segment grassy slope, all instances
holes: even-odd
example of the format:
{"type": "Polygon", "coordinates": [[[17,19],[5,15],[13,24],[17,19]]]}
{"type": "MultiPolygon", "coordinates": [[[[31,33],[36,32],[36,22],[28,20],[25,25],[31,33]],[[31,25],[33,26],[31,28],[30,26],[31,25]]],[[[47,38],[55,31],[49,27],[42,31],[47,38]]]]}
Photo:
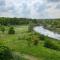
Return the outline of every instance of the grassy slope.
{"type": "MultiPolygon", "coordinates": [[[[14,51],[18,52],[32,55],[37,57],[41,59],[39,60],[60,60],[60,51],[57,51],[43,47],[44,42],[43,41],[39,41],[41,42],[36,46],[33,45],[29,47],[26,40],[27,37],[31,35],[29,35],[30,33],[28,31],[28,26],[17,26],[15,27],[16,33],[15,35],[10,35],[6,34],[6,31],[3,35],[1,31],[0,33],[0,43],[4,42],[2,43],[7,46],[13,50],[14,51]]],[[[52,40],[52,39],[51,38],[51,40],[52,40]]],[[[55,40],[55,42],[56,42],[56,41],[55,40]]]]}

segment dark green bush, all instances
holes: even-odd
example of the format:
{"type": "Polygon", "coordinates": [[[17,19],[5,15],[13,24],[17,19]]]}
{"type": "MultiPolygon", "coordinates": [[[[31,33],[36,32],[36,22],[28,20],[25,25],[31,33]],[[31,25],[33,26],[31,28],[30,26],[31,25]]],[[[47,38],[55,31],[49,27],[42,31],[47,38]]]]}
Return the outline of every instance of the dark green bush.
{"type": "Polygon", "coordinates": [[[8,47],[4,46],[0,46],[0,60],[11,60],[13,58],[12,55],[11,51],[8,47]]]}
{"type": "Polygon", "coordinates": [[[32,39],[34,45],[38,45],[39,41],[39,39],[40,39],[38,35],[32,35],[31,39],[32,39]]]}
{"type": "Polygon", "coordinates": [[[38,40],[34,40],[34,45],[38,45],[38,40]]]}
{"type": "Polygon", "coordinates": [[[54,42],[50,40],[46,40],[44,46],[48,48],[50,48],[56,50],[60,50],[60,48],[59,44],[54,42]]]}
{"type": "Polygon", "coordinates": [[[14,27],[10,27],[8,33],[9,34],[15,34],[15,32],[14,27]]]}
{"type": "Polygon", "coordinates": [[[45,40],[45,37],[42,35],[40,35],[40,40],[45,40]]]}
{"type": "Polygon", "coordinates": [[[5,28],[3,25],[0,29],[4,34],[5,28]]]}

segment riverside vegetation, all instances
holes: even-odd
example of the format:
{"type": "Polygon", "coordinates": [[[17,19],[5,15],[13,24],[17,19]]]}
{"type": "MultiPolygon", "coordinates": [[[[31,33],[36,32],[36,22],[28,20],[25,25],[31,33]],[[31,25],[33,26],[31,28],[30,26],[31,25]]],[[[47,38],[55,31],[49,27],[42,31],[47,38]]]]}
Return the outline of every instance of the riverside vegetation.
{"type": "Polygon", "coordinates": [[[37,20],[35,19],[18,18],[7,18],[1,17],[0,20],[0,60],[31,60],[33,59],[28,59],[21,56],[23,54],[35,57],[38,59],[36,60],[60,60],[60,41],[50,38],[46,36],[44,36],[40,34],[33,31],[33,27],[37,25],[42,25],[46,28],[56,32],[60,33],[60,19],[44,19],[46,20],[42,19],[38,19],[37,20]],[[16,53],[16,52],[18,52],[17,56],[16,53]]]}

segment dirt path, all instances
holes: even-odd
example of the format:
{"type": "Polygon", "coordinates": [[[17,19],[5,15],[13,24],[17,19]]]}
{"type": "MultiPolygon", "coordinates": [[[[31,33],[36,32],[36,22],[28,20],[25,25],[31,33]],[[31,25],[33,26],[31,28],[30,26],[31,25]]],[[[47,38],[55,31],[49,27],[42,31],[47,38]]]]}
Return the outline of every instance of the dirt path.
{"type": "Polygon", "coordinates": [[[21,54],[18,52],[14,52],[14,56],[15,55],[19,56],[28,60],[41,60],[36,57],[29,55],[25,54],[21,54]]]}

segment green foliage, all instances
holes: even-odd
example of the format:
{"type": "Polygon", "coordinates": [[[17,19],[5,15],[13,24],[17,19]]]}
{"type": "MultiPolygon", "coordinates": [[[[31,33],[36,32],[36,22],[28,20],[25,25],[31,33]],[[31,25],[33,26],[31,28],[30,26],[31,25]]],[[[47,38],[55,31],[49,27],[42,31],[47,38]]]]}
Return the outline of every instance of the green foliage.
{"type": "Polygon", "coordinates": [[[31,32],[33,31],[34,24],[31,22],[30,22],[28,27],[28,31],[31,32]]]}
{"type": "Polygon", "coordinates": [[[15,34],[15,32],[14,27],[10,27],[8,33],[9,34],[15,34]]]}
{"type": "Polygon", "coordinates": [[[0,60],[11,60],[13,58],[12,55],[11,51],[8,47],[0,45],[0,60]]]}
{"type": "Polygon", "coordinates": [[[29,32],[27,36],[23,36],[26,37],[22,39],[25,40],[26,40],[28,44],[29,48],[31,45],[38,45],[40,39],[38,34],[34,32],[29,32]]]}
{"type": "Polygon", "coordinates": [[[32,19],[22,18],[15,18],[17,17],[13,18],[10,18],[0,17],[0,24],[3,25],[7,26],[10,25],[25,25],[29,24],[30,21],[32,21],[32,19]]]}
{"type": "Polygon", "coordinates": [[[2,25],[0,29],[4,34],[5,31],[5,27],[3,26],[2,25]]]}
{"type": "Polygon", "coordinates": [[[33,43],[34,45],[38,45],[39,41],[39,40],[38,36],[34,36],[36,35],[32,36],[33,43]]]}
{"type": "Polygon", "coordinates": [[[45,40],[45,37],[42,35],[40,35],[40,40],[45,40]]]}
{"type": "MultiPolygon", "coordinates": [[[[3,36],[0,38],[0,42],[2,42],[2,40],[4,45],[8,46],[9,48],[11,48],[13,51],[16,51],[20,53],[23,53],[23,54],[25,53],[25,54],[28,54],[29,55],[29,54],[34,56],[40,59],[40,60],[60,60],[60,51],[54,49],[46,48],[44,47],[44,43],[46,40],[51,40],[51,41],[53,45],[58,46],[58,48],[60,48],[60,41],[58,41],[54,39],[51,39],[46,37],[44,37],[44,40],[43,39],[41,40],[41,38],[40,38],[40,34],[34,32],[28,32],[28,26],[25,25],[24,26],[14,26],[16,29],[15,30],[17,34],[14,35],[13,33],[12,35],[6,34],[3,35],[3,33],[1,33],[3,36]],[[37,45],[34,45],[35,42],[34,41],[35,39],[38,40],[38,44],[37,45]],[[29,47],[28,43],[30,43],[31,46],[29,47]],[[31,40],[33,40],[32,42],[31,40]],[[34,36],[32,37],[32,36],[34,36]],[[36,38],[35,38],[36,37],[36,38]],[[41,40],[41,41],[40,41],[41,40]],[[32,45],[31,45],[32,44],[32,45]]],[[[9,29],[5,26],[6,29],[9,29]]],[[[42,36],[43,37],[43,36],[42,36]]],[[[50,43],[50,42],[49,42],[50,43]]],[[[1,44],[2,44],[2,43],[1,44]]],[[[17,60],[18,60],[18,59],[17,60]]]]}
{"type": "Polygon", "coordinates": [[[60,50],[60,46],[57,42],[56,44],[55,42],[50,40],[46,40],[44,45],[45,47],[50,48],[56,50],[60,50]]]}
{"type": "Polygon", "coordinates": [[[34,33],[31,38],[33,42],[34,45],[38,45],[40,39],[38,34],[36,33],[34,33]]]}

